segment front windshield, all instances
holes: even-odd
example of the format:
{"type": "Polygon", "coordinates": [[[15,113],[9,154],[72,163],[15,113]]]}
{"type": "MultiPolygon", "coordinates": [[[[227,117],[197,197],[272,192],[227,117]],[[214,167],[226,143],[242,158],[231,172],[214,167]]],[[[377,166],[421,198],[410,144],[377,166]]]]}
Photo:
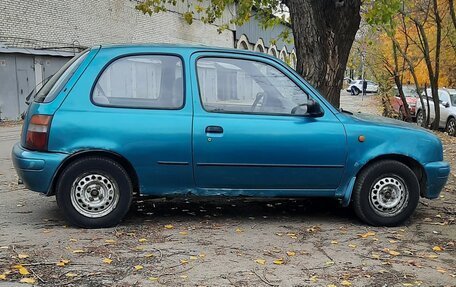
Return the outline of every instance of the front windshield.
{"type": "Polygon", "coordinates": [[[34,98],[35,102],[40,102],[38,103],[47,102],[51,102],[57,95],[85,58],[88,54],[88,50],[78,55],[73,58],[68,62],[55,74],[50,78],[38,92],[34,98]]]}

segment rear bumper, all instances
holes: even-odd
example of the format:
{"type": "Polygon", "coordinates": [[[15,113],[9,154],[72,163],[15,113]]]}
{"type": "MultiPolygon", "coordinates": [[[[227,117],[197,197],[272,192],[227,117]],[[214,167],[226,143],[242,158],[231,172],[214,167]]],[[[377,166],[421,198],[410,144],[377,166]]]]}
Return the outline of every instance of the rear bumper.
{"type": "Polygon", "coordinates": [[[437,162],[432,162],[425,165],[424,166],[425,171],[427,176],[426,189],[424,192],[423,197],[431,199],[438,198],[441,191],[447,182],[450,171],[450,167],[449,163],[442,161],[437,162]]]}
{"type": "Polygon", "coordinates": [[[30,190],[47,194],[50,190],[52,181],[58,168],[67,156],[67,154],[59,153],[52,153],[31,151],[23,148],[20,143],[16,143],[13,148],[12,153],[12,158],[13,164],[20,180],[22,180],[26,188],[30,189],[30,190]]]}

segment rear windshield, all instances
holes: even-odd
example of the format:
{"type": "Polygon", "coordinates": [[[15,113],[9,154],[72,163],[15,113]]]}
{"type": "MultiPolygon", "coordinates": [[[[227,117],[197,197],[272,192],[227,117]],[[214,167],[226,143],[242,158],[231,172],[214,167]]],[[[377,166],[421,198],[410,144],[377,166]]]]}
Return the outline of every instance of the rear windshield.
{"type": "Polygon", "coordinates": [[[74,73],[79,66],[83,61],[87,55],[89,51],[86,51],[74,57],[68,62],[55,74],[50,78],[38,92],[34,98],[35,102],[41,103],[45,103],[50,102],[56,97],[63,87],[74,73]]]}

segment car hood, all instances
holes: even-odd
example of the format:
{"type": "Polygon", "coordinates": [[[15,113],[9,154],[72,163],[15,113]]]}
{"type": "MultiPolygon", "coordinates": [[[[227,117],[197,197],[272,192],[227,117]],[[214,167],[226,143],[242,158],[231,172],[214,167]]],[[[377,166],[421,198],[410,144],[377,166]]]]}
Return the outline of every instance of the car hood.
{"type": "Polygon", "coordinates": [[[360,121],[366,124],[372,125],[387,126],[394,127],[411,130],[420,131],[424,131],[427,133],[432,133],[425,129],[421,127],[420,127],[414,123],[410,123],[406,122],[385,117],[379,116],[363,113],[358,113],[351,115],[347,115],[356,121],[360,121]]]}

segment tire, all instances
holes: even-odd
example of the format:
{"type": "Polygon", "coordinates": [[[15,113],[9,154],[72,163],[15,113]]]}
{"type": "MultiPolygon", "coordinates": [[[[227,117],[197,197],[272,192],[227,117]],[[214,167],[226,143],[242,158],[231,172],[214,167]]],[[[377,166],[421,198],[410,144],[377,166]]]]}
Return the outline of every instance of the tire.
{"type": "Polygon", "coordinates": [[[133,196],[133,188],[131,180],[124,168],[117,162],[108,158],[92,156],[75,161],[68,165],[63,171],[57,182],[56,198],[58,206],[62,211],[69,222],[74,225],[85,228],[98,228],[111,227],[117,225],[123,218],[130,208],[133,196]]]}
{"type": "Polygon", "coordinates": [[[353,192],[353,206],[356,213],[359,218],[366,223],[375,226],[398,226],[410,217],[415,210],[419,200],[420,194],[420,188],[418,180],[413,171],[407,166],[400,162],[392,160],[382,160],[368,165],[358,176],[353,192]]]}
{"type": "Polygon", "coordinates": [[[416,122],[418,126],[422,127],[425,119],[424,118],[424,114],[422,110],[418,110],[416,114],[416,122]]]}
{"type": "Polygon", "coordinates": [[[452,117],[450,117],[447,122],[446,128],[445,131],[451,136],[456,136],[456,119],[452,117]]]}
{"type": "Polygon", "coordinates": [[[355,95],[359,95],[361,91],[356,87],[352,87],[353,92],[351,92],[355,95]]]}

